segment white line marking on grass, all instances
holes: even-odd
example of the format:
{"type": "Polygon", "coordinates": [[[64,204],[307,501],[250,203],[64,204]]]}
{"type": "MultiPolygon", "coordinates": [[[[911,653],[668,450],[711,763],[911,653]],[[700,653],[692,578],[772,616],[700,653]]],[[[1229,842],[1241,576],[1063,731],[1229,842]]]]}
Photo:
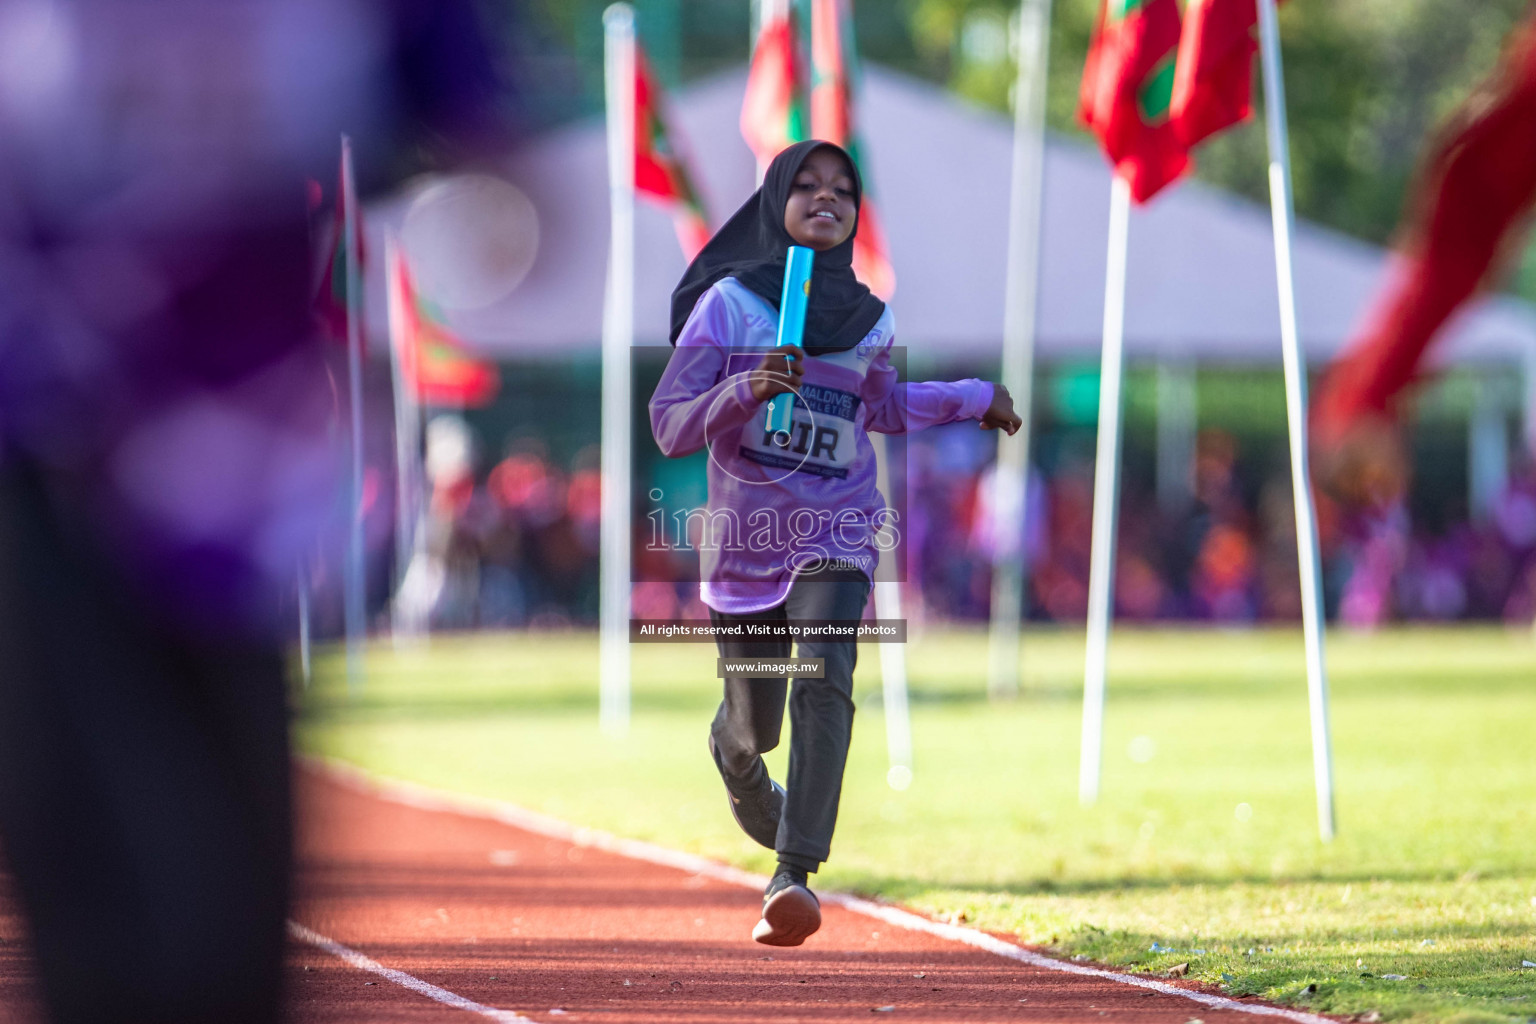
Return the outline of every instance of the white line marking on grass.
{"type": "Polygon", "coordinates": [[[322,949],[356,968],[376,974],[403,987],[449,1007],[474,1013],[504,1024],[538,1024],[534,1021],[513,1012],[485,1006],[417,978],[404,972],[386,967],[366,956],[290,919],[287,932],[293,937],[322,949]]]}
{"type": "MultiPolygon", "coordinates": [[[[569,823],[502,801],[447,792],[404,781],[377,777],[351,765],[329,759],[303,758],[305,762],[347,785],[406,806],[484,818],[576,845],[705,876],[722,882],[760,889],[767,885],[768,877],[718,863],[703,857],[569,823]]],[[[975,929],[932,921],[898,907],[846,894],[818,891],[820,901],[912,931],[925,933],[1047,970],[1099,978],[1183,998],[1217,1009],[1262,1016],[1278,1017],[1304,1024],[1338,1024],[1330,1018],[1282,1007],[1245,1003],[1231,998],[1183,988],[1153,979],[1050,958],[975,929]]]]}

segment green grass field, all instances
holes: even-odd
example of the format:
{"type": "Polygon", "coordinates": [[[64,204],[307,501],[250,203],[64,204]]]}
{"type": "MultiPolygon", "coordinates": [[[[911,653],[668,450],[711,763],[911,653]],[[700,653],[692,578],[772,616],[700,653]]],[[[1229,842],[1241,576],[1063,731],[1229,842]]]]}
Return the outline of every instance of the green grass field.
{"type": "MultiPolygon", "coordinates": [[[[1191,976],[1227,989],[1328,1012],[1430,1021],[1536,1020],[1536,925],[1536,637],[1495,629],[1409,629],[1370,636],[1332,635],[1328,640],[1339,835],[1329,846],[1318,841],[1300,631],[1117,631],[1111,651],[1102,798],[1089,809],[1076,800],[1083,634],[1051,631],[1026,634],[1023,694],[995,703],[984,697],[985,638],[978,632],[929,633],[908,645],[916,777],[906,792],[888,789],[876,647],[861,647],[855,732],[833,857],[815,883],[889,899],[1091,960],[1154,973],[1187,961],[1191,976]]],[[[718,694],[710,645],[635,645],[634,721],[626,739],[604,738],[597,729],[595,636],[522,634],[433,640],[428,648],[396,654],[385,643],[370,650],[366,686],[349,696],[335,651],[320,656],[311,689],[298,695],[300,748],[345,760],[383,775],[514,802],[561,818],[766,871],[772,858],[735,829],[704,743],[718,694]]],[[[768,757],[776,778],[783,776],[784,746],[768,757]]]]}

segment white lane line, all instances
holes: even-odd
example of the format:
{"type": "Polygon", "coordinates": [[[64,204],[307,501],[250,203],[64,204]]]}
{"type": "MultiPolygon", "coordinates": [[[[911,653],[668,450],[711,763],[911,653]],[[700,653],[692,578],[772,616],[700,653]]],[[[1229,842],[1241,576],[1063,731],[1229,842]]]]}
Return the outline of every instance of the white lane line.
{"type": "Polygon", "coordinates": [[[961,943],[1040,968],[1061,972],[1095,977],[1189,999],[1213,1008],[1266,1016],[1282,1017],[1305,1024],[1338,1024],[1331,1019],[1286,1008],[1245,1003],[1227,997],[1181,988],[1153,979],[1054,959],[1028,950],[978,930],[935,922],[896,907],[838,893],[823,896],[823,902],[832,903],[900,927],[961,943]]]}
{"type": "MultiPolygon", "coordinates": [[[[341,761],[306,757],[300,760],[348,786],[413,808],[485,818],[576,845],[696,874],[723,882],[761,890],[769,878],[695,855],[569,823],[502,801],[451,793],[400,780],[380,778],[341,761]]],[[[1212,1008],[1261,1016],[1280,1017],[1303,1024],[1339,1024],[1334,1019],[1287,1008],[1242,1002],[1231,998],[1178,987],[1157,980],[1050,958],[975,929],[932,921],[904,909],[845,894],[817,890],[820,900],[901,928],[961,943],[1022,963],[1056,972],[1095,977],[1190,1000],[1212,1008]]]]}
{"type": "Polygon", "coordinates": [[[386,967],[366,956],[290,919],[287,932],[293,937],[322,949],[356,968],[376,974],[403,987],[449,1007],[474,1013],[502,1024],[538,1024],[516,1013],[485,1006],[417,978],[404,972],[386,967]]]}

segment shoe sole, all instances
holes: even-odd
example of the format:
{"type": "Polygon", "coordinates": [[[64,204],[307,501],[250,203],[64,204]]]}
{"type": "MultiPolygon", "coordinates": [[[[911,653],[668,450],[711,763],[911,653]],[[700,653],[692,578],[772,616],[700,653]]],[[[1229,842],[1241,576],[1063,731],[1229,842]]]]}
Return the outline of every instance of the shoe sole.
{"type": "Polygon", "coordinates": [[[773,895],[764,905],[762,918],[753,929],[752,938],[759,943],[774,946],[798,946],[819,929],[821,922],[819,905],[812,893],[803,886],[790,886],[773,895]]]}
{"type": "MultiPolygon", "coordinates": [[[[739,813],[736,798],[727,791],[728,803],[734,819],[743,832],[760,845],[771,850],[775,848],[776,840],[777,825],[774,826],[774,833],[766,838],[754,835],[743,821],[739,813]]],[[[772,781],[772,789],[778,796],[781,816],[785,798],[785,792],[780,784],[772,781]]]]}

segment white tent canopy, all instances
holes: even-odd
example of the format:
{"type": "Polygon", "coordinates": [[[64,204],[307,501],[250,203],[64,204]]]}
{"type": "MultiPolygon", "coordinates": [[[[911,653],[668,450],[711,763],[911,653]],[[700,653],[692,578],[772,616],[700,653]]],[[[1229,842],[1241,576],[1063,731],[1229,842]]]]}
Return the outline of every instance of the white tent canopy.
{"type": "MultiPolygon", "coordinates": [[[[942,89],[877,68],[868,68],[861,96],[869,194],[878,204],[899,282],[894,300],[900,342],[929,357],[994,358],[1000,353],[1011,145],[1011,120],[958,99],[942,89]]],[[[1132,214],[1125,341],[1131,358],[1181,357],[1277,364],[1280,352],[1271,221],[1268,208],[1186,180],[1132,214]]],[[[482,309],[453,311],[450,322],[472,345],[498,357],[596,352],[599,344],[608,240],[605,135],[601,119],[591,119],[539,136],[507,162],[506,174],[532,201],[538,215],[540,244],[530,272],[504,299],[482,309]]],[[[1046,148],[1039,341],[1042,358],[1097,357],[1102,319],[1110,174],[1104,158],[1089,145],[1053,136],[1046,148]]],[[[1387,251],[1304,221],[1297,226],[1295,250],[1301,341],[1314,364],[1331,358],[1356,332],[1389,268],[1387,251]]],[[[672,110],[715,225],[723,221],[754,188],[755,166],[738,130],[744,71],[703,80],[673,96],[672,110]]],[[[638,344],[666,344],[670,293],[685,265],[667,212],[642,200],[637,211],[636,339],[638,344]]],[[[1516,362],[1536,349],[1536,308],[1498,296],[1459,316],[1436,354],[1445,361],[1516,362]]],[[[372,229],[399,222],[399,201],[375,211],[372,229]]],[[[370,320],[383,325],[382,305],[370,320]]],[[[384,288],[369,289],[376,303],[384,288]]]]}

